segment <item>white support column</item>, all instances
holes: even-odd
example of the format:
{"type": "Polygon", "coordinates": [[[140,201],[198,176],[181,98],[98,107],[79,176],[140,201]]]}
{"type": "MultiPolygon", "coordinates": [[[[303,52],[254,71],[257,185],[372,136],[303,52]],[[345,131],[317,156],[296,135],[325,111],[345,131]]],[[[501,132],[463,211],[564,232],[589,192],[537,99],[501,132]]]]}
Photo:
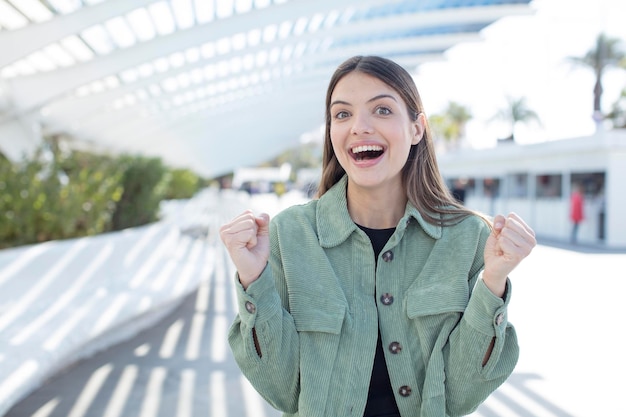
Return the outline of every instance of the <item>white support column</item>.
{"type": "Polygon", "coordinates": [[[626,205],[626,192],[624,192],[624,180],[626,177],[626,152],[623,148],[610,153],[606,174],[604,195],[605,203],[605,237],[607,246],[612,247],[626,247],[626,220],[624,216],[624,212],[626,205]]]}

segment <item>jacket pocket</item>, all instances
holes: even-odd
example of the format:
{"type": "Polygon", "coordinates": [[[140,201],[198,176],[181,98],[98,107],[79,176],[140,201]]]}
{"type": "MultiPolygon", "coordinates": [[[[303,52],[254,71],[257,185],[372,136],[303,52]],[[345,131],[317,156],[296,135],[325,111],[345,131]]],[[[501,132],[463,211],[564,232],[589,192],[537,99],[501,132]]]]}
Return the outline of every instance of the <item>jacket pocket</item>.
{"type": "Polygon", "coordinates": [[[426,286],[411,287],[407,292],[406,299],[406,309],[407,315],[411,320],[419,317],[450,313],[462,313],[468,304],[469,292],[466,281],[463,278],[458,285],[454,285],[448,282],[439,284],[433,284],[426,286]]]}
{"type": "Polygon", "coordinates": [[[343,325],[347,309],[347,306],[337,299],[329,299],[303,294],[296,293],[290,295],[290,312],[294,320],[297,331],[302,332],[322,332],[326,333],[339,334],[343,325]]]}

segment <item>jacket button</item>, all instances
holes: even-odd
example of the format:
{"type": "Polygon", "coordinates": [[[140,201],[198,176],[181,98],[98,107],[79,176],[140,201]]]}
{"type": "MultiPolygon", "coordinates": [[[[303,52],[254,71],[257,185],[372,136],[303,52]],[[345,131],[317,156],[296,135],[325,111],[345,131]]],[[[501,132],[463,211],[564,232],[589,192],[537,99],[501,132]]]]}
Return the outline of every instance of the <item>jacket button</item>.
{"type": "Polygon", "coordinates": [[[385,262],[389,262],[393,260],[394,256],[392,251],[390,250],[383,253],[382,257],[385,262]]]}
{"type": "Polygon", "coordinates": [[[407,396],[411,395],[412,390],[410,386],[405,385],[399,388],[399,394],[404,397],[409,397],[407,396]]]}
{"type": "Polygon", "coordinates": [[[400,352],[402,349],[402,347],[400,343],[398,342],[393,342],[389,345],[389,349],[392,354],[396,354],[400,352]]]}
{"type": "Polygon", "coordinates": [[[387,293],[383,293],[385,294],[381,295],[380,299],[383,304],[387,306],[392,304],[394,300],[394,298],[391,294],[387,293]]]}
{"type": "Polygon", "coordinates": [[[245,306],[246,310],[251,314],[254,314],[256,311],[256,307],[252,302],[248,301],[246,301],[245,306]]]}
{"type": "Polygon", "coordinates": [[[495,322],[497,326],[500,326],[504,320],[504,316],[503,313],[501,313],[496,316],[495,322]]]}

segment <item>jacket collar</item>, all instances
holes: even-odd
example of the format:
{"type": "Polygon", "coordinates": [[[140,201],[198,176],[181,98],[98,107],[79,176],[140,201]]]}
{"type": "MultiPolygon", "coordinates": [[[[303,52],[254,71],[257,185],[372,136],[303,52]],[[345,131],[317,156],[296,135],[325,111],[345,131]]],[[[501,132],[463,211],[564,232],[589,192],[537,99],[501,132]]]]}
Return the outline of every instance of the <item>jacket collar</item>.
{"type": "MultiPolygon", "coordinates": [[[[319,242],[322,247],[334,247],[344,242],[358,227],[351,218],[348,211],[346,194],[347,184],[347,176],[345,175],[320,198],[317,205],[316,218],[318,228],[319,242]]],[[[442,227],[426,222],[420,213],[411,203],[407,203],[404,216],[400,221],[397,227],[397,231],[403,233],[409,223],[415,220],[425,232],[428,235],[434,239],[439,239],[442,235],[442,227]]]]}

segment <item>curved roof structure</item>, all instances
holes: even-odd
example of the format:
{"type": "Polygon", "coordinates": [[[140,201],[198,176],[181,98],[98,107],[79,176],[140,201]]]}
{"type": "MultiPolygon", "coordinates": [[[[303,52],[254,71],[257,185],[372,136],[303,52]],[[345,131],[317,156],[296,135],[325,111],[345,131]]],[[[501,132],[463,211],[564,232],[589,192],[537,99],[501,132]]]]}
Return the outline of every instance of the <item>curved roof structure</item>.
{"type": "Polygon", "coordinates": [[[480,30],[504,16],[530,13],[529,0],[113,0],[0,0],[0,151],[14,159],[37,146],[43,136],[62,138],[71,146],[89,146],[95,149],[159,156],[170,165],[188,167],[206,176],[220,175],[242,165],[258,163],[297,143],[302,134],[319,128],[323,121],[325,85],[337,65],[350,56],[376,54],[392,58],[411,71],[424,62],[443,59],[443,52],[458,43],[480,39],[480,30]]]}

